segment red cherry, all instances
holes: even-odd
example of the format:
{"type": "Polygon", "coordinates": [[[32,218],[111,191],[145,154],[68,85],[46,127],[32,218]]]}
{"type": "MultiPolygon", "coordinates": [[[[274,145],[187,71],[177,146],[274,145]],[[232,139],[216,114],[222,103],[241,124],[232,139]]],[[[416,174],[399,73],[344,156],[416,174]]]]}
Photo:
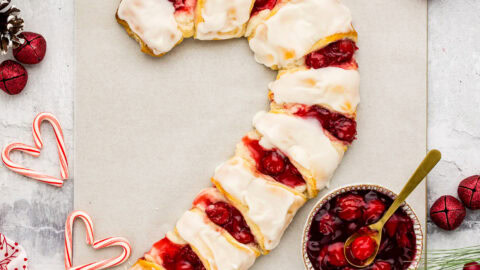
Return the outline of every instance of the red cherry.
{"type": "Polygon", "coordinates": [[[223,202],[218,202],[207,206],[207,207],[205,211],[207,215],[211,221],[218,225],[223,225],[229,222],[232,216],[232,212],[231,208],[227,203],[223,202]]]}
{"type": "Polygon", "coordinates": [[[193,270],[194,268],[194,267],[190,262],[182,260],[183,261],[178,261],[175,266],[175,270],[193,270]]]}
{"type": "Polygon", "coordinates": [[[321,250],[317,258],[318,263],[321,265],[325,264],[323,263],[325,262],[326,264],[326,257],[328,250],[328,246],[324,246],[321,250]]]}
{"type": "Polygon", "coordinates": [[[19,94],[25,87],[27,83],[28,79],[28,73],[26,69],[19,63],[15,61],[11,60],[5,60],[0,65],[0,88],[8,94],[13,95],[19,94]]]}
{"type": "Polygon", "coordinates": [[[317,119],[320,123],[322,127],[335,137],[340,140],[350,143],[355,139],[356,135],[356,121],[343,115],[339,113],[333,112],[319,105],[307,107],[300,107],[294,114],[301,117],[309,118],[309,117],[317,119]]]}
{"type": "Polygon", "coordinates": [[[353,54],[355,51],[356,47],[354,43],[350,40],[344,40],[346,39],[339,41],[338,44],[339,51],[344,53],[347,54],[353,54]]]}
{"type": "Polygon", "coordinates": [[[276,4],[277,0],[256,0],[254,4],[254,6],[251,12],[252,15],[256,14],[261,11],[265,9],[272,9],[276,4]]]}
{"type": "Polygon", "coordinates": [[[340,65],[347,62],[351,61],[353,57],[354,53],[357,48],[354,42],[348,39],[344,39],[330,44],[327,46],[311,53],[306,56],[305,62],[308,67],[316,69],[329,66],[336,65],[340,65]]]}
{"type": "Polygon", "coordinates": [[[233,236],[237,241],[243,244],[247,244],[253,242],[254,240],[254,238],[250,231],[246,230],[240,230],[242,231],[235,232],[233,236]]]}
{"type": "Polygon", "coordinates": [[[47,46],[45,38],[41,35],[36,33],[30,32],[22,32],[19,37],[24,39],[24,42],[18,47],[13,49],[13,54],[15,58],[20,62],[26,64],[36,64],[42,61],[46,53],[47,46]]]}
{"type": "Polygon", "coordinates": [[[352,242],[351,247],[352,255],[356,258],[362,261],[366,260],[367,259],[373,255],[377,246],[376,242],[369,236],[361,236],[357,238],[352,242]]]}
{"type": "Polygon", "coordinates": [[[344,255],[344,243],[342,242],[338,242],[328,246],[326,258],[325,256],[327,263],[333,266],[340,267],[347,265],[347,263],[346,259],[344,255]]]}
{"type": "Polygon", "coordinates": [[[261,161],[262,167],[266,172],[266,174],[271,175],[277,175],[281,173],[285,170],[285,164],[284,157],[275,151],[269,151],[262,159],[261,161]]]}
{"type": "Polygon", "coordinates": [[[364,200],[361,196],[352,194],[349,194],[338,198],[340,199],[337,200],[337,205],[339,209],[338,212],[339,217],[344,220],[348,221],[352,221],[357,219],[361,217],[362,215],[362,209],[364,204],[364,200]]]}
{"type": "Polygon", "coordinates": [[[458,194],[460,198],[467,208],[474,210],[480,209],[480,175],[473,175],[461,181],[461,182],[458,188],[458,194]]]}
{"type": "Polygon", "coordinates": [[[377,199],[373,200],[372,200],[366,204],[366,208],[363,214],[363,218],[367,225],[368,224],[372,224],[380,219],[380,218],[383,214],[385,210],[385,205],[381,200],[377,199]]]}
{"type": "Polygon", "coordinates": [[[430,216],[432,220],[436,225],[445,230],[453,230],[459,227],[462,223],[466,215],[466,210],[463,204],[459,200],[452,196],[447,195],[441,197],[435,201],[430,210],[430,216]]]}
{"type": "Polygon", "coordinates": [[[385,225],[385,229],[390,238],[392,237],[396,234],[399,223],[403,221],[403,218],[399,216],[396,214],[394,214],[386,223],[385,225]]]}
{"type": "Polygon", "coordinates": [[[322,216],[319,222],[319,232],[323,234],[324,235],[328,235],[332,234],[335,230],[336,227],[335,222],[335,217],[328,213],[326,213],[326,214],[322,216]]]}
{"type": "Polygon", "coordinates": [[[373,265],[372,270],[391,270],[391,266],[390,263],[383,261],[378,261],[373,265]]]}
{"type": "Polygon", "coordinates": [[[355,121],[351,119],[346,117],[342,117],[334,122],[334,131],[332,131],[332,134],[337,138],[343,141],[349,142],[349,143],[353,142],[356,137],[356,123],[355,121]]]}
{"type": "Polygon", "coordinates": [[[192,249],[191,247],[187,245],[182,248],[179,253],[179,258],[180,258],[185,261],[187,261],[194,265],[201,264],[201,262],[199,258],[196,254],[192,249]]]}
{"type": "Polygon", "coordinates": [[[480,264],[476,262],[471,262],[466,264],[465,264],[463,268],[463,270],[480,270],[480,264]]]}
{"type": "Polygon", "coordinates": [[[399,223],[397,231],[396,238],[397,244],[401,247],[411,247],[413,244],[409,235],[413,230],[411,223],[407,222],[401,222],[403,223],[399,223]]]}
{"type": "Polygon", "coordinates": [[[173,5],[176,11],[183,9],[186,7],[184,0],[169,0],[173,5]]]}

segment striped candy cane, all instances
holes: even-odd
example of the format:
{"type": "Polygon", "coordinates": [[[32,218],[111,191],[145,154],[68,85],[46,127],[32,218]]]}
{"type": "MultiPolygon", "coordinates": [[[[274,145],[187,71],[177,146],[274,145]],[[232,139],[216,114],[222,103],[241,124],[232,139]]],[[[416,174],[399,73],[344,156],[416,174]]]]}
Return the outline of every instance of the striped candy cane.
{"type": "Polygon", "coordinates": [[[29,146],[22,143],[13,143],[6,146],[2,152],[2,160],[6,167],[17,173],[37,180],[49,184],[59,187],[62,187],[64,180],[69,177],[68,170],[68,163],[66,155],[64,137],[60,124],[56,117],[49,113],[40,113],[35,118],[33,122],[33,129],[32,129],[35,147],[29,146]],[[40,126],[43,121],[48,121],[52,126],[56,137],[58,153],[59,154],[61,178],[54,177],[34,170],[23,167],[13,162],[10,158],[10,153],[14,151],[20,151],[35,157],[38,157],[43,146],[40,130],[40,126]]]}
{"type": "Polygon", "coordinates": [[[93,223],[89,215],[83,211],[75,211],[71,213],[67,219],[65,227],[65,270],[91,270],[104,269],[116,266],[126,261],[131,256],[131,247],[129,243],[125,238],[119,237],[111,237],[96,241],[94,241],[93,230],[93,223]],[[78,218],[82,220],[86,228],[86,241],[88,245],[92,245],[94,249],[99,249],[107,247],[116,246],[122,247],[123,251],[119,256],[112,258],[79,266],[73,267],[72,256],[73,258],[72,235],[74,221],[78,218]]]}

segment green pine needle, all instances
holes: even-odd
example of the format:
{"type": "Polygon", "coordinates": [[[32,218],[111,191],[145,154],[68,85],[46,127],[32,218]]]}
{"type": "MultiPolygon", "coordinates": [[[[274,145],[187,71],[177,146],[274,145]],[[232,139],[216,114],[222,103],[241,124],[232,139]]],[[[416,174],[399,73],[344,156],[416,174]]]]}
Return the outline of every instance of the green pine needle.
{"type": "Polygon", "coordinates": [[[421,260],[419,269],[446,270],[459,270],[463,269],[464,265],[468,263],[475,262],[480,262],[480,245],[463,248],[453,249],[441,249],[429,251],[427,253],[421,260]]]}

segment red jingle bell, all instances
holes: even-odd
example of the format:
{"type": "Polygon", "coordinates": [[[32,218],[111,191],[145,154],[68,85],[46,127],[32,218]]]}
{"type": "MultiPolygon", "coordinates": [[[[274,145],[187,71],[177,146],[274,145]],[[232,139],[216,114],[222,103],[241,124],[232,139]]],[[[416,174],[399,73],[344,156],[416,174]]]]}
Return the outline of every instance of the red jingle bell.
{"type": "Polygon", "coordinates": [[[24,42],[13,50],[13,54],[15,59],[22,63],[27,64],[36,64],[42,61],[46,53],[47,44],[45,38],[41,35],[36,33],[30,32],[23,32],[18,36],[24,40],[24,42]]]}
{"type": "Polygon", "coordinates": [[[447,195],[441,197],[435,201],[430,210],[430,216],[432,220],[436,225],[445,230],[453,230],[459,227],[463,221],[466,215],[466,210],[463,204],[459,200],[452,196],[447,195]]]}
{"type": "Polygon", "coordinates": [[[459,184],[458,191],[459,198],[460,198],[467,208],[474,210],[480,209],[480,175],[474,175],[465,179],[459,184]]]}
{"type": "Polygon", "coordinates": [[[25,87],[27,83],[28,79],[28,73],[26,69],[19,63],[15,61],[11,60],[6,60],[0,64],[0,88],[8,94],[13,95],[19,94],[25,87]]]}

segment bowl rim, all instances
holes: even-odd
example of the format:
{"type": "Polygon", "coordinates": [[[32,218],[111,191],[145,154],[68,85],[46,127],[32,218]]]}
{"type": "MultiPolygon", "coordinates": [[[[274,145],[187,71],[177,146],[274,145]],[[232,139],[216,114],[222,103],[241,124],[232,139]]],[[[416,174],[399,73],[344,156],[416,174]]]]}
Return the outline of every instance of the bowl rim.
{"type": "MultiPolygon", "coordinates": [[[[306,270],[317,270],[313,266],[307,253],[306,246],[308,239],[308,235],[312,222],[314,216],[325,203],[338,195],[354,190],[366,190],[371,189],[382,193],[394,199],[399,195],[387,187],[377,184],[368,184],[350,184],[337,187],[321,197],[315,204],[310,211],[304,224],[301,242],[302,250],[302,257],[304,264],[306,270]]],[[[416,251],[415,256],[407,270],[417,270],[423,253],[424,237],[423,230],[417,215],[411,206],[405,201],[401,206],[414,223],[414,230],[416,237],[416,251]]]]}

